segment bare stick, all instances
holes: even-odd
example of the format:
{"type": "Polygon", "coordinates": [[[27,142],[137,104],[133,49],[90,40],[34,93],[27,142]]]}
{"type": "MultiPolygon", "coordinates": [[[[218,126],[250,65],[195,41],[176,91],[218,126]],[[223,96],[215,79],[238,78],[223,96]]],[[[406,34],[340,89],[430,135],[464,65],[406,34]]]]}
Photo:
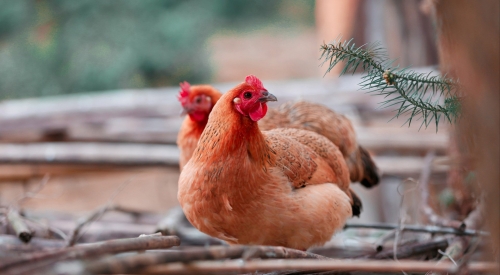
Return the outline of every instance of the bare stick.
{"type": "Polygon", "coordinates": [[[36,234],[40,231],[37,231],[35,227],[39,227],[47,231],[46,237],[51,237],[52,233],[58,236],[63,240],[67,241],[68,237],[65,232],[64,232],[58,228],[48,225],[42,223],[32,218],[26,217],[25,216],[25,220],[31,223],[32,228],[34,227],[35,229],[32,230],[33,234],[39,237],[41,237],[41,236],[36,234]],[[35,224],[35,226],[32,225],[35,224]]]}
{"type": "Polygon", "coordinates": [[[28,243],[32,237],[32,233],[31,231],[26,224],[24,220],[20,215],[18,211],[12,208],[10,208],[7,214],[7,219],[10,225],[15,232],[19,239],[26,243],[28,243]]]}
{"type": "Polygon", "coordinates": [[[58,261],[76,259],[92,258],[101,256],[107,254],[113,254],[132,251],[140,251],[154,249],[166,249],[180,244],[180,239],[175,236],[165,236],[161,237],[155,236],[146,236],[140,238],[120,239],[81,245],[59,249],[53,251],[32,253],[27,255],[22,255],[13,260],[0,263],[0,273],[5,272],[20,273],[39,268],[45,267],[58,261]]]}
{"type": "Polygon", "coordinates": [[[86,271],[96,274],[132,273],[148,266],[167,263],[178,262],[187,262],[203,260],[232,259],[240,258],[246,255],[250,258],[261,258],[265,259],[274,258],[292,258],[297,259],[301,258],[316,259],[329,259],[329,258],[307,252],[283,247],[261,246],[233,246],[229,247],[221,246],[213,246],[215,247],[199,248],[177,251],[170,251],[166,253],[153,253],[125,256],[117,258],[109,258],[92,263],[87,266],[86,271]]]}
{"type": "Polygon", "coordinates": [[[160,236],[163,236],[161,232],[155,232],[157,233],[147,234],[143,234],[139,235],[139,238],[144,237],[160,236]]]}
{"type": "MultiPolygon", "coordinates": [[[[463,256],[463,258],[458,266],[459,270],[465,268],[470,257],[474,251],[469,251],[469,255],[464,256],[464,251],[469,247],[470,239],[472,238],[465,236],[456,236],[452,241],[449,246],[443,254],[439,262],[446,262],[450,261],[455,262],[463,256]]],[[[483,221],[484,201],[484,197],[479,204],[467,217],[464,221],[464,224],[468,227],[466,228],[475,229],[480,227],[483,221]]]]}
{"type": "Polygon", "coordinates": [[[456,237],[451,241],[450,245],[443,254],[443,256],[440,261],[453,260],[458,260],[463,254],[465,250],[469,245],[469,238],[465,237],[456,237]]]}
{"type": "MultiPolygon", "coordinates": [[[[467,229],[462,231],[452,227],[446,227],[427,225],[412,225],[404,224],[401,230],[403,231],[420,232],[424,233],[441,234],[452,234],[462,236],[489,236],[491,233],[483,231],[477,230],[467,229]]],[[[371,223],[365,224],[346,224],[343,229],[356,228],[366,228],[388,230],[393,230],[398,228],[397,224],[371,223]]]]}
{"type": "MultiPolygon", "coordinates": [[[[444,249],[448,246],[448,242],[445,238],[444,240],[439,240],[431,241],[423,243],[419,243],[410,245],[400,246],[397,249],[397,255],[398,259],[402,259],[430,252],[436,251],[439,249],[444,249]]],[[[395,251],[391,250],[392,251],[386,251],[377,253],[367,258],[380,259],[389,259],[394,257],[395,251]]]]}
{"type": "MultiPolygon", "coordinates": [[[[463,254],[463,253],[468,246],[470,238],[461,236],[461,237],[458,236],[453,239],[448,247],[444,253],[440,253],[443,255],[439,261],[438,260],[439,263],[450,262],[456,262],[463,254]]],[[[437,273],[433,273],[431,274],[437,275],[437,273]]]]}
{"type": "Polygon", "coordinates": [[[394,238],[396,234],[396,230],[391,230],[382,236],[376,241],[375,246],[376,251],[378,252],[382,251],[385,243],[391,239],[393,239],[394,238]]]}
{"type": "MultiPolygon", "coordinates": [[[[245,272],[287,270],[305,270],[326,271],[330,270],[341,271],[387,272],[399,272],[403,271],[410,272],[421,272],[432,271],[453,273],[457,270],[456,266],[451,263],[443,263],[415,261],[403,260],[398,262],[390,261],[356,260],[334,260],[334,259],[322,261],[312,260],[297,260],[272,260],[250,261],[233,260],[221,262],[208,261],[204,261],[188,263],[176,263],[151,266],[139,271],[143,274],[202,274],[210,272],[245,272]]],[[[497,272],[499,267],[497,263],[489,262],[477,262],[471,264],[468,269],[472,272],[480,273],[497,272]]]]}
{"type": "Polygon", "coordinates": [[[84,219],[80,220],[68,239],[68,246],[73,246],[76,242],[78,240],[79,234],[83,227],[89,224],[103,216],[106,212],[115,211],[126,213],[137,216],[143,213],[139,211],[126,209],[120,206],[106,204],[105,206],[99,208],[84,219]]]}
{"type": "MultiPolygon", "coordinates": [[[[89,243],[114,239],[125,238],[134,238],[142,234],[155,233],[155,226],[152,224],[128,223],[105,221],[95,221],[86,229],[85,234],[79,234],[78,241],[77,243],[89,243]]],[[[61,220],[49,222],[51,226],[62,230],[71,234],[75,228],[74,222],[61,220]]]]}
{"type": "Polygon", "coordinates": [[[0,250],[7,251],[21,251],[30,252],[40,250],[46,250],[51,249],[60,248],[64,247],[64,241],[60,240],[49,239],[39,238],[33,237],[28,244],[27,244],[22,241],[17,237],[12,235],[0,235],[0,250]]]}
{"type": "MultiPolygon", "coordinates": [[[[477,248],[479,247],[481,242],[481,238],[477,238],[477,239],[472,245],[471,244],[467,250],[467,252],[463,254],[463,256],[458,265],[458,269],[461,271],[465,271],[467,270],[467,266],[469,263],[469,262],[477,248]]],[[[469,239],[469,243],[471,242],[469,239]]]]}
{"type": "Polygon", "coordinates": [[[421,198],[422,202],[421,207],[422,212],[424,213],[430,223],[436,225],[440,226],[451,227],[461,230],[465,230],[465,224],[462,222],[454,220],[449,220],[438,215],[434,211],[428,204],[429,196],[429,190],[428,186],[430,178],[432,167],[432,162],[435,157],[435,151],[429,151],[424,159],[424,163],[419,180],[420,184],[421,192],[421,198]]]}
{"type": "Polygon", "coordinates": [[[108,204],[103,207],[101,207],[83,219],[80,219],[77,225],[73,231],[68,239],[68,246],[73,246],[76,242],[79,236],[79,234],[82,229],[85,225],[89,224],[93,221],[98,219],[99,218],[105,213],[110,210],[111,205],[108,205],[108,204]]]}
{"type": "MultiPolygon", "coordinates": [[[[120,211],[130,213],[130,211],[127,211],[123,208],[118,206],[114,206],[111,204],[114,199],[118,194],[120,192],[127,186],[130,181],[130,179],[120,185],[111,196],[105,206],[99,208],[84,219],[80,220],[68,239],[68,246],[73,246],[78,239],[80,232],[84,226],[89,224],[98,219],[107,212],[115,210],[116,211],[120,211]]],[[[138,211],[133,211],[132,214],[137,215],[138,211]]]]}
{"type": "MultiPolygon", "coordinates": [[[[18,209],[13,207],[9,207],[7,214],[7,219],[10,225],[15,232],[19,239],[26,243],[27,243],[31,240],[33,233],[31,229],[27,225],[24,218],[20,215],[18,209]]],[[[33,191],[27,192],[20,197],[16,200],[15,204],[18,205],[25,199],[34,197],[38,192],[44,188],[50,178],[50,175],[46,174],[43,178],[38,186],[33,191]]]]}

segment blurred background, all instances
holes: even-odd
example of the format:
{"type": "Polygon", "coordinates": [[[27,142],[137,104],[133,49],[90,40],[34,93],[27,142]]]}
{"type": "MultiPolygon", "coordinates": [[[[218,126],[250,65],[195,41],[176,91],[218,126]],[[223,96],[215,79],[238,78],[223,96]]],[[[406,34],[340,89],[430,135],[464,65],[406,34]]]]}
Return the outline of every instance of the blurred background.
{"type": "Polygon", "coordinates": [[[3,99],[99,91],[116,89],[173,86],[186,79],[193,82],[224,81],[238,81],[250,71],[263,74],[268,78],[310,77],[316,75],[318,47],[315,37],[314,1],[257,1],[252,3],[240,0],[188,1],[174,0],[120,1],[3,1],[0,16],[0,29],[1,95],[3,99]]]}
{"type": "Polygon", "coordinates": [[[275,1],[214,0],[210,1],[189,0],[105,1],[46,1],[8,0],[3,2],[0,14],[0,95],[2,99],[31,97],[122,89],[171,86],[185,80],[197,83],[239,81],[251,71],[264,79],[283,79],[321,77],[325,70],[318,68],[319,46],[324,42],[329,42],[340,35],[347,39],[353,37],[358,44],[379,41],[388,48],[391,57],[398,58],[402,66],[420,66],[438,64],[430,19],[425,16],[422,1],[350,1],[279,0],[275,1]]]}
{"type": "MultiPolygon", "coordinates": [[[[178,153],[175,142],[182,118],[176,96],[178,83],[185,80],[193,84],[209,83],[224,91],[249,74],[257,75],[279,99],[279,103],[300,98],[322,103],[348,116],[355,125],[360,143],[371,152],[384,175],[382,184],[371,190],[356,187],[365,205],[363,217],[351,221],[378,221],[395,222],[401,219],[401,193],[416,192],[415,183],[404,179],[419,177],[426,153],[432,149],[438,155],[431,179],[435,182],[430,191],[443,197],[433,207],[444,210],[455,202],[445,183],[447,167],[438,163],[449,151],[448,125],[442,123],[437,133],[435,128],[419,129],[420,124],[402,127],[406,118],[394,119],[392,109],[381,109],[378,104],[382,99],[359,90],[360,75],[338,77],[338,70],[325,75],[326,67],[321,67],[320,46],[340,36],[346,39],[353,38],[357,45],[378,41],[401,66],[412,66],[423,72],[439,70],[434,28],[428,1],[368,0],[253,0],[171,0],[115,1],[3,0],[0,12],[0,165],[0,204],[18,205],[29,212],[46,213],[61,212],[78,216],[110,202],[131,208],[162,213],[177,205],[178,153]],[[26,196],[42,184],[43,188],[34,196],[26,196]]],[[[415,193],[408,193],[403,204],[416,213],[418,202],[415,193]]]]}

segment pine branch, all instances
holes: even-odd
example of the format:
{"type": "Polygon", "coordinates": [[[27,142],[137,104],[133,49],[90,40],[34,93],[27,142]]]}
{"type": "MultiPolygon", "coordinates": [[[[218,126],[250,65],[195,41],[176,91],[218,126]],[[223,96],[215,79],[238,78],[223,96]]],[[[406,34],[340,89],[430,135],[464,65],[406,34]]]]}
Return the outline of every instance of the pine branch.
{"type": "Polygon", "coordinates": [[[377,43],[357,47],[351,40],[342,42],[338,39],[332,43],[322,45],[322,54],[320,58],[325,60],[322,64],[328,63],[328,68],[325,74],[331,71],[339,62],[346,62],[340,74],[341,76],[349,72],[353,73],[360,67],[366,74],[362,77],[361,88],[370,92],[382,95],[388,99],[381,103],[383,107],[398,106],[396,118],[404,114],[411,114],[406,123],[410,126],[412,121],[416,119],[422,119],[422,126],[428,127],[434,120],[437,129],[442,117],[451,123],[455,122],[459,115],[460,107],[460,98],[458,94],[458,82],[449,78],[427,74],[415,72],[407,68],[401,69],[397,66],[393,66],[394,61],[389,60],[385,50],[377,43]]]}

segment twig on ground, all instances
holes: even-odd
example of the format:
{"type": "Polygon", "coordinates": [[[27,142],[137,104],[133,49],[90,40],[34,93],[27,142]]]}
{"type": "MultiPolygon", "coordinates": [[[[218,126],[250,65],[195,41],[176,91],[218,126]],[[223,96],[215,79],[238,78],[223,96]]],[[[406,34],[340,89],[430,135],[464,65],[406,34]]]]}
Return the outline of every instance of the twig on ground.
{"type": "MultiPolygon", "coordinates": [[[[464,252],[466,251],[469,246],[471,240],[471,236],[456,236],[452,241],[449,246],[443,254],[439,262],[446,262],[448,261],[459,262],[458,266],[458,270],[462,270],[466,268],[468,261],[470,257],[474,251],[470,251],[469,254],[464,256],[464,252]],[[463,256],[462,260],[460,258],[463,256]]],[[[475,209],[464,219],[464,223],[469,229],[475,229],[480,227],[483,221],[484,199],[482,199],[475,209]]]]}
{"type": "MultiPolygon", "coordinates": [[[[129,184],[132,179],[129,179],[121,184],[113,193],[110,197],[107,202],[104,206],[99,208],[90,215],[83,219],[79,221],[76,227],[71,234],[68,241],[68,246],[73,246],[78,239],[80,232],[84,226],[90,224],[94,221],[99,219],[103,215],[107,212],[112,210],[125,212],[130,213],[129,211],[125,211],[122,207],[111,205],[116,196],[129,184]]],[[[130,212],[134,215],[137,215],[137,211],[130,212]]]]}
{"type": "MultiPolygon", "coordinates": [[[[452,234],[460,236],[489,236],[490,234],[489,232],[477,230],[467,229],[462,231],[451,227],[444,227],[429,225],[411,225],[405,224],[402,229],[402,231],[420,232],[424,233],[439,234],[452,234]]],[[[368,223],[364,224],[346,224],[343,229],[356,228],[366,228],[386,230],[393,230],[398,228],[398,224],[373,223],[368,223]]]]}
{"type": "Polygon", "coordinates": [[[154,249],[166,249],[180,244],[180,239],[175,236],[145,236],[147,237],[124,239],[120,239],[94,243],[78,245],[73,247],[67,247],[45,252],[37,252],[26,255],[22,255],[13,260],[7,261],[0,263],[0,273],[13,273],[17,274],[44,267],[59,261],[77,259],[95,258],[107,254],[113,254],[134,251],[140,251],[154,249]]]}
{"type": "Polygon", "coordinates": [[[356,258],[365,257],[366,255],[370,255],[376,253],[375,249],[371,243],[362,243],[354,245],[349,245],[347,246],[343,243],[331,243],[327,245],[322,247],[318,247],[312,248],[308,250],[309,252],[332,258],[346,259],[347,258],[356,258]]]}
{"type": "Polygon", "coordinates": [[[25,218],[21,216],[17,207],[26,199],[35,197],[38,192],[42,190],[50,179],[50,175],[46,174],[42,179],[36,188],[32,191],[24,193],[21,197],[17,198],[13,204],[16,205],[8,207],[6,215],[7,220],[11,227],[19,238],[21,240],[26,243],[28,243],[32,237],[33,233],[26,223],[25,218]]]}
{"type": "MultiPolygon", "coordinates": [[[[155,226],[152,224],[130,223],[106,221],[95,221],[85,230],[85,234],[79,234],[78,241],[77,243],[88,243],[123,238],[134,238],[142,234],[149,234],[155,232],[155,226]]],[[[49,223],[51,227],[58,228],[70,235],[74,230],[75,226],[73,221],[57,220],[49,223]]]]}
{"type": "Polygon", "coordinates": [[[163,236],[161,232],[155,232],[157,233],[147,234],[143,234],[139,235],[139,238],[143,237],[158,236],[163,236]]]}
{"type": "Polygon", "coordinates": [[[394,238],[396,233],[396,229],[388,232],[379,238],[374,245],[377,252],[378,252],[382,251],[385,243],[390,240],[394,238]]]}
{"type": "MultiPolygon", "coordinates": [[[[245,272],[287,270],[305,270],[326,271],[330,270],[341,271],[387,272],[399,272],[402,270],[408,272],[425,272],[429,270],[440,272],[454,273],[458,268],[451,263],[441,263],[403,260],[398,262],[391,261],[357,260],[336,260],[332,259],[323,261],[311,260],[266,260],[252,261],[230,260],[222,262],[210,261],[205,261],[186,263],[180,263],[162,264],[148,267],[140,270],[140,274],[195,274],[215,272],[245,272]]],[[[469,268],[470,272],[483,273],[494,272],[498,270],[498,264],[493,262],[478,262],[470,264],[469,268]]]]}
{"type": "Polygon", "coordinates": [[[0,250],[9,251],[20,251],[31,252],[39,250],[47,250],[64,247],[65,244],[63,240],[48,239],[33,237],[28,244],[22,241],[18,237],[11,235],[0,235],[0,250]]]}
{"type": "Polygon", "coordinates": [[[24,217],[26,221],[30,222],[32,226],[32,228],[35,227],[32,232],[34,233],[32,234],[41,237],[41,236],[36,234],[39,232],[36,228],[37,226],[43,228],[49,235],[46,237],[52,237],[53,235],[52,234],[59,236],[62,240],[67,241],[68,241],[68,237],[65,232],[64,232],[58,228],[48,225],[42,223],[33,218],[28,217],[24,217]],[[32,225],[35,224],[35,226],[32,225]]]}
{"type": "MultiPolygon", "coordinates": [[[[397,255],[398,259],[408,258],[413,256],[420,255],[425,253],[437,251],[439,249],[445,249],[448,245],[448,240],[444,239],[439,240],[435,240],[423,243],[411,244],[410,245],[398,246],[397,255]]],[[[380,252],[368,257],[368,258],[379,259],[390,259],[394,257],[395,251],[393,250],[391,251],[384,251],[380,252]]]]}
{"type": "Polygon", "coordinates": [[[99,208],[95,211],[83,219],[80,220],[68,239],[68,246],[72,246],[75,244],[79,237],[80,232],[84,226],[88,225],[94,221],[102,217],[106,212],[116,211],[126,213],[136,216],[140,215],[142,212],[134,210],[127,209],[120,206],[112,205],[108,204],[99,208]]]}
{"type": "Polygon", "coordinates": [[[103,207],[101,207],[83,219],[79,220],[76,227],[75,228],[71,233],[68,239],[67,247],[68,246],[73,246],[76,242],[78,240],[79,234],[83,227],[91,223],[95,220],[99,219],[102,215],[108,211],[109,211],[112,206],[108,204],[103,207]]]}
{"type": "Polygon", "coordinates": [[[463,253],[467,247],[468,247],[470,238],[468,237],[460,236],[456,236],[450,243],[450,244],[443,254],[442,258],[437,262],[450,262],[450,259],[453,259],[453,262],[455,262],[462,257],[463,253]]]}
{"type": "Polygon", "coordinates": [[[453,258],[452,257],[441,250],[438,250],[438,253],[449,258],[449,260],[455,264],[456,266],[457,264],[453,258]]]}
{"type": "MultiPolygon", "coordinates": [[[[459,271],[464,272],[466,272],[467,268],[467,266],[471,258],[476,251],[476,250],[479,246],[481,242],[481,238],[479,236],[473,244],[469,246],[466,253],[464,253],[462,258],[458,264],[458,267],[459,271]]],[[[469,243],[471,242],[469,239],[469,243]]]]}
{"type": "Polygon", "coordinates": [[[260,272],[255,274],[256,275],[349,275],[353,274],[351,272],[333,271],[324,271],[320,272],[314,271],[304,271],[289,270],[285,271],[278,271],[267,273],[260,272]]]}
{"type": "Polygon", "coordinates": [[[428,186],[430,178],[432,167],[432,162],[435,157],[435,151],[431,151],[427,153],[424,159],[424,165],[422,169],[419,181],[420,185],[421,193],[421,209],[424,214],[429,222],[434,225],[440,226],[451,227],[461,230],[465,230],[465,224],[462,222],[454,220],[450,220],[439,216],[434,211],[429,205],[429,188],[428,186]]]}
{"type": "Polygon", "coordinates": [[[189,262],[203,260],[234,259],[241,258],[251,250],[251,258],[261,258],[265,259],[274,258],[281,258],[296,259],[300,258],[315,259],[319,259],[324,260],[329,258],[311,253],[283,247],[261,246],[234,246],[228,247],[222,246],[213,246],[215,247],[197,248],[186,250],[142,254],[127,256],[107,258],[87,265],[86,270],[91,273],[102,274],[129,273],[133,273],[149,266],[160,264],[176,262],[189,262]]]}
{"type": "Polygon", "coordinates": [[[26,243],[28,243],[32,237],[32,232],[28,226],[26,224],[23,218],[16,209],[12,208],[11,207],[8,211],[7,215],[7,219],[9,223],[9,224],[15,232],[17,237],[21,240],[26,243]]]}

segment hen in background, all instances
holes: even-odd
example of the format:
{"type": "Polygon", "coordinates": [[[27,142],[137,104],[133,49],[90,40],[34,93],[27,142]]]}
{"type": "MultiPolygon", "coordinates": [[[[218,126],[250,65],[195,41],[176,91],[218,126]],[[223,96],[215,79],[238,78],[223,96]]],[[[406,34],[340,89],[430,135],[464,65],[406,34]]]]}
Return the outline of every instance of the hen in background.
{"type": "Polygon", "coordinates": [[[191,157],[197,145],[199,139],[207,123],[209,115],[213,107],[222,95],[218,90],[209,85],[199,85],[191,86],[187,81],[179,84],[181,89],[178,95],[178,99],[181,104],[183,109],[182,113],[187,115],[182,124],[177,139],[177,144],[180,150],[180,160],[179,162],[181,170],[191,157]]]}

